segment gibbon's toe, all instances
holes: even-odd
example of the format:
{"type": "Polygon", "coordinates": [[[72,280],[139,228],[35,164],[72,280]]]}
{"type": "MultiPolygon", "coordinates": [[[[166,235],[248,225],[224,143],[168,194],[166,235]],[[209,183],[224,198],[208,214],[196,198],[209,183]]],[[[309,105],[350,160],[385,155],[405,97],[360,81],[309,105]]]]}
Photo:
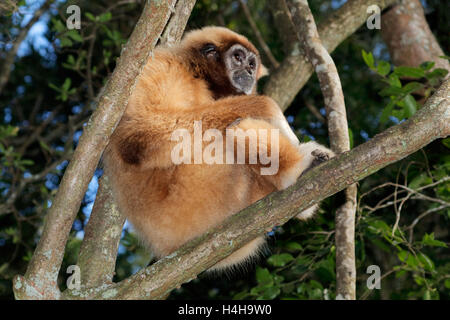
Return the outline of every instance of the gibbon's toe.
{"type": "Polygon", "coordinates": [[[311,154],[314,158],[311,164],[311,167],[314,167],[324,162],[329,160],[333,155],[328,152],[325,151],[320,149],[315,149],[311,154]]]}

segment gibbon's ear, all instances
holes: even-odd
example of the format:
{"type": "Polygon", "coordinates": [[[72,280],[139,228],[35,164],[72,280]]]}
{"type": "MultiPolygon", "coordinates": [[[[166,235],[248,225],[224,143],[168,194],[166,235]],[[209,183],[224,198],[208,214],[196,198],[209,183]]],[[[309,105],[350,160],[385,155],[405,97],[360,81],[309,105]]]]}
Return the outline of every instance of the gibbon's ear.
{"type": "Polygon", "coordinates": [[[258,81],[259,79],[268,75],[269,75],[269,72],[267,68],[262,64],[261,63],[257,76],[258,81]]]}

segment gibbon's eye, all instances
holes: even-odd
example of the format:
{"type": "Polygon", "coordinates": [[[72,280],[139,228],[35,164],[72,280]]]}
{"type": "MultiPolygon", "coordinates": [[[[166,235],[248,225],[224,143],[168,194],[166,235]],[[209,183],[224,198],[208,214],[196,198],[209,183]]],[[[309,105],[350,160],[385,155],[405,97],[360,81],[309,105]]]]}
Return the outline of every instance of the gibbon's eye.
{"type": "Polygon", "coordinates": [[[241,62],[244,60],[244,53],[240,50],[237,51],[236,50],[233,56],[234,57],[236,61],[241,62]]]}
{"type": "Polygon", "coordinates": [[[217,49],[215,45],[211,44],[205,44],[207,45],[203,46],[201,50],[202,54],[203,54],[208,57],[217,57],[217,49]]]}
{"type": "Polygon", "coordinates": [[[256,62],[253,60],[252,60],[249,62],[249,66],[252,68],[250,69],[255,69],[256,67],[256,62]]]}

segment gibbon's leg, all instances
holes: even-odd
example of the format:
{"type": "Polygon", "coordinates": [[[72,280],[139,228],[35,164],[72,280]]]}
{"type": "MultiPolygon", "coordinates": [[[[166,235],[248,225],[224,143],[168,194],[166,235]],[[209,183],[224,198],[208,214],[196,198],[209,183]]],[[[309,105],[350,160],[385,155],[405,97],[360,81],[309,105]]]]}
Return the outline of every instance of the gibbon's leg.
{"type": "MultiPolygon", "coordinates": [[[[244,135],[242,139],[235,138],[234,142],[236,151],[240,149],[245,150],[246,163],[255,171],[259,172],[279,190],[285,189],[295,183],[298,177],[304,172],[313,166],[318,165],[320,160],[324,161],[333,155],[332,151],[321,145],[313,141],[294,145],[289,138],[285,136],[281,130],[266,121],[257,119],[247,118],[235,123],[230,126],[230,129],[241,129],[244,135]],[[255,164],[251,164],[249,160],[250,143],[255,141],[256,139],[250,139],[249,131],[255,132],[257,137],[257,152],[259,156],[260,151],[269,155],[278,150],[278,157],[274,157],[270,159],[279,162],[275,164],[277,171],[273,170],[273,175],[267,170],[265,175],[261,169],[269,167],[272,164],[263,164],[259,162],[255,164]],[[276,135],[272,137],[276,132],[271,130],[279,130],[278,139],[276,135]],[[265,132],[264,136],[260,135],[265,132]]],[[[239,136],[236,131],[235,136],[239,136]]]]}
{"type": "MultiPolygon", "coordinates": [[[[279,136],[278,144],[279,162],[279,168],[277,173],[273,175],[265,175],[264,178],[270,181],[279,190],[284,189],[295,183],[299,176],[308,170],[334,156],[333,152],[327,148],[313,141],[296,145],[282,133],[279,136]]],[[[279,129],[265,121],[254,119],[244,119],[236,123],[230,127],[241,129],[245,131],[251,129],[257,132],[260,129],[266,129],[269,133],[271,129],[279,129]]],[[[258,153],[262,145],[266,149],[268,154],[274,151],[270,134],[268,134],[266,139],[258,140],[258,153]]],[[[305,220],[309,218],[315,213],[319,206],[316,204],[305,210],[296,216],[298,219],[305,220]]],[[[245,148],[246,154],[246,163],[248,163],[249,139],[246,135],[245,145],[240,145],[236,142],[237,148],[245,148]]],[[[255,165],[250,165],[253,170],[259,171],[263,166],[259,163],[255,165]]]]}

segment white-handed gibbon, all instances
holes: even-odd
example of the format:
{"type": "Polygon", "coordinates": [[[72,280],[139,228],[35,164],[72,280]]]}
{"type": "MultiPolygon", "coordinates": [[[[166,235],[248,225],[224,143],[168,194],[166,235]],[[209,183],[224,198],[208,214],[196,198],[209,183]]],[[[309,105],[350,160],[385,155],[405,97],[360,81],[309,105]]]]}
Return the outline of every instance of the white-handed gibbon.
{"type": "MultiPolygon", "coordinates": [[[[206,27],[186,34],[181,43],[172,47],[158,47],[146,64],[131,95],[127,108],[118,126],[114,131],[104,155],[104,169],[111,180],[117,204],[158,259],[166,256],[188,241],[202,234],[231,215],[245,208],[270,193],[291,186],[305,170],[334,155],[330,150],[314,142],[301,143],[292,131],[278,105],[269,97],[256,94],[256,82],[266,72],[256,48],[244,37],[225,28],[217,27],[206,27]],[[224,133],[228,128],[253,129],[279,129],[278,145],[279,155],[278,171],[272,175],[262,175],[259,169],[265,166],[261,163],[241,164],[174,163],[171,154],[176,143],[171,138],[174,131],[181,128],[193,133],[195,121],[201,121],[203,131],[214,129],[224,133]]],[[[258,237],[209,269],[218,270],[241,263],[256,255],[265,241],[264,237],[258,237]]],[[[298,218],[305,219],[314,213],[316,206],[299,214],[298,218]]],[[[271,143],[266,143],[265,147],[271,152],[271,143]]]]}

